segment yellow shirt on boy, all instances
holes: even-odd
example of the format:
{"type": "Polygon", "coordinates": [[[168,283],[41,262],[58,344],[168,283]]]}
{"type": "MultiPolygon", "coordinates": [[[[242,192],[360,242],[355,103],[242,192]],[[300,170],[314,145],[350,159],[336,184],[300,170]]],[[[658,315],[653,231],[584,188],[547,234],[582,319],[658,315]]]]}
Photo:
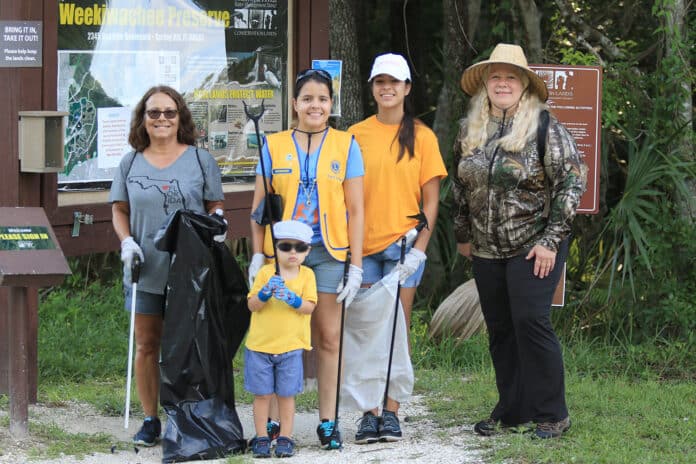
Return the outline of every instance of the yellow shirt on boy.
{"type": "MultiPolygon", "coordinates": [[[[299,349],[311,350],[311,331],[310,326],[311,314],[301,314],[286,303],[275,298],[271,297],[261,310],[252,312],[250,325],[245,346],[252,351],[271,354],[280,354],[299,349]]],[[[305,266],[300,266],[300,272],[296,278],[285,281],[286,287],[294,292],[306,301],[317,302],[317,294],[315,274],[311,269],[305,266]]],[[[260,269],[248,296],[256,295],[275,273],[275,264],[267,264],[260,269]]]]}

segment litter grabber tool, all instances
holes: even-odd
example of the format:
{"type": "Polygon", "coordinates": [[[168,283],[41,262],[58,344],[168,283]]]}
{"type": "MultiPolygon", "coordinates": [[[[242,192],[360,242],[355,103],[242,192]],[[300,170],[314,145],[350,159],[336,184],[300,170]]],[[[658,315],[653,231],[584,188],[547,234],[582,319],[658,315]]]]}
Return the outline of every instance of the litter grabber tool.
{"type": "MultiPolygon", "coordinates": [[[[395,336],[399,311],[400,297],[401,284],[400,280],[397,284],[393,322],[391,335],[389,355],[388,365],[383,403],[383,410],[387,408],[387,403],[391,373],[393,359],[395,336]]],[[[407,239],[404,235],[401,240],[400,263],[403,264],[404,262],[407,243],[407,239]]],[[[407,326],[406,330],[408,330],[407,326]]]]}
{"type": "MultiPolygon", "coordinates": [[[[276,242],[273,229],[273,222],[280,220],[279,216],[281,212],[280,203],[280,196],[269,192],[266,180],[266,173],[262,151],[259,125],[259,121],[265,111],[264,100],[262,99],[259,113],[252,113],[245,101],[242,102],[245,114],[247,118],[253,121],[255,130],[259,160],[260,161],[263,180],[264,194],[263,205],[261,205],[261,221],[256,222],[263,226],[269,225],[273,249],[273,255],[275,259],[275,250],[276,242]]],[[[279,275],[279,265],[276,258],[275,261],[276,275],[279,275]]]]}
{"type": "Polygon", "coordinates": [[[128,357],[127,369],[126,388],[125,410],[124,415],[124,428],[128,430],[130,407],[130,402],[131,382],[133,367],[133,355],[134,333],[136,306],[136,300],[137,288],[141,266],[141,262],[140,257],[136,254],[133,258],[131,266],[131,296],[130,319],[128,357]]]}
{"type": "MultiPolygon", "coordinates": [[[[343,352],[345,319],[346,307],[346,300],[344,299],[341,304],[341,317],[340,324],[339,347],[338,359],[337,380],[334,423],[334,430],[338,430],[339,420],[339,408],[341,384],[342,358],[343,352]]],[[[348,280],[350,265],[350,260],[351,256],[349,251],[346,257],[344,268],[343,284],[345,286],[348,280]]],[[[329,445],[329,449],[340,449],[342,444],[333,442],[329,445]]]]}

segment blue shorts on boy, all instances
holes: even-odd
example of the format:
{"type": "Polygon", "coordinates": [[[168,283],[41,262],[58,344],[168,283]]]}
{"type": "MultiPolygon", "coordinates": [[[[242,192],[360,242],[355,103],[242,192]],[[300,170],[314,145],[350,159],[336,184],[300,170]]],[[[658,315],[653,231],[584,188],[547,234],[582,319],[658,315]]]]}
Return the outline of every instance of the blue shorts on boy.
{"type": "Polygon", "coordinates": [[[285,353],[277,354],[260,353],[246,348],[244,355],[244,389],[255,395],[269,395],[274,393],[281,397],[290,397],[301,393],[303,389],[303,365],[302,354],[303,350],[299,349],[285,353]]]}

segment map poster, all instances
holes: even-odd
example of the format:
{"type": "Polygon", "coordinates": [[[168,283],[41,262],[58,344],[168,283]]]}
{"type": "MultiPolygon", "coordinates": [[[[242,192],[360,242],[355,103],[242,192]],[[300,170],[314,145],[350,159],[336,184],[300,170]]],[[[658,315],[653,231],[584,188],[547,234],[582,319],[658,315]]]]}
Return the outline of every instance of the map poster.
{"type": "Polygon", "coordinates": [[[89,0],[59,0],[58,5],[58,109],[69,112],[64,145],[65,171],[57,177],[62,188],[81,188],[110,183],[122,156],[132,150],[127,141],[134,106],[149,88],[156,85],[169,85],[183,94],[198,130],[197,147],[208,149],[218,162],[225,180],[246,180],[254,175],[258,154],[258,137],[244,112],[244,103],[253,108],[263,103],[265,111],[260,123],[260,133],[269,134],[287,127],[287,94],[288,0],[201,0],[194,2],[171,0],[96,2],[89,0]]]}
{"type": "Polygon", "coordinates": [[[331,112],[331,116],[341,117],[341,94],[342,64],[342,60],[312,60],[312,69],[322,69],[328,72],[332,78],[333,94],[333,103],[331,112]]]}
{"type": "Polygon", "coordinates": [[[548,104],[551,111],[564,125],[573,136],[583,160],[588,167],[587,188],[581,199],[577,212],[581,214],[596,214],[599,210],[599,187],[601,143],[601,106],[602,84],[602,68],[594,66],[539,65],[529,65],[545,82],[549,92],[548,104]]]}

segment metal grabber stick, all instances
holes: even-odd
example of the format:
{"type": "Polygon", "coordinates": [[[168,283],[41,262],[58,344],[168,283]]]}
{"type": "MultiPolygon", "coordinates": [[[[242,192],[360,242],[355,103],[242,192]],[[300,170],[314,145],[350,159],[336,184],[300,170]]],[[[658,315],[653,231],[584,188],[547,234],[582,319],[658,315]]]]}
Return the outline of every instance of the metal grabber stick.
{"type": "MultiPolygon", "coordinates": [[[[255,130],[258,151],[259,161],[261,165],[264,193],[264,201],[265,201],[263,213],[264,218],[268,223],[270,231],[273,248],[273,255],[275,258],[275,253],[276,241],[273,229],[273,219],[271,198],[269,193],[265,175],[266,173],[262,151],[259,125],[259,121],[265,111],[264,100],[261,100],[260,113],[256,114],[251,113],[245,101],[243,101],[244,112],[247,118],[253,121],[255,130]]],[[[275,263],[276,275],[280,275],[279,270],[279,264],[276,258],[274,259],[275,263]]]]}
{"type": "Polygon", "coordinates": [[[128,360],[127,369],[126,390],[124,428],[128,430],[130,407],[131,382],[133,367],[133,353],[135,316],[136,308],[136,296],[141,264],[140,257],[136,254],[133,258],[131,266],[131,304],[129,337],[128,360]]]}
{"type": "MultiPolygon", "coordinates": [[[[396,298],[395,303],[393,322],[391,337],[389,355],[388,365],[383,403],[383,410],[386,409],[388,399],[388,395],[391,372],[395,339],[395,335],[399,310],[401,284],[400,279],[397,284],[396,298]]],[[[420,213],[413,216],[407,216],[410,218],[418,219],[418,223],[415,228],[416,236],[424,228],[428,228],[428,223],[427,218],[421,210],[420,213]]],[[[401,238],[400,264],[403,264],[405,259],[405,254],[409,233],[408,233],[401,238]]],[[[415,241],[415,238],[413,238],[412,245],[415,241]]],[[[408,332],[408,327],[405,328],[408,332]]]]}
{"type": "MultiPolygon", "coordinates": [[[[337,379],[335,409],[334,430],[338,430],[339,416],[340,391],[341,387],[342,355],[343,353],[344,335],[345,316],[346,308],[346,300],[342,300],[341,313],[338,360],[337,379]]],[[[351,253],[348,252],[345,260],[343,282],[344,288],[347,283],[349,274],[351,257],[351,253]]]]}

